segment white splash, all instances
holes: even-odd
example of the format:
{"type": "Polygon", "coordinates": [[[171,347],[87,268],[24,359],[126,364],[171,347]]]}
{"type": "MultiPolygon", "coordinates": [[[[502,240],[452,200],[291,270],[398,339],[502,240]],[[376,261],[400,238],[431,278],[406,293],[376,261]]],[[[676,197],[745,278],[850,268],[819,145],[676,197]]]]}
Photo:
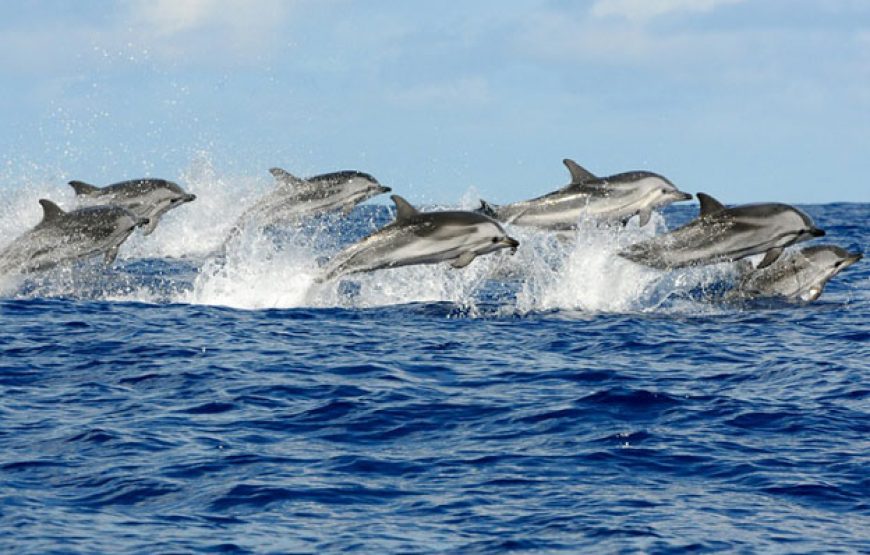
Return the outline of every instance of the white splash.
{"type": "MultiPolygon", "coordinates": [[[[362,238],[357,226],[353,237],[341,237],[341,216],[311,223],[308,227],[268,231],[245,229],[228,241],[229,234],[240,214],[273,185],[268,171],[256,176],[230,176],[221,173],[206,154],[199,155],[176,181],[198,199],[168,212],[150,237],[137,233],[122,246],[117,267],[103,272],[96,295],[107,300],[204,304],[249,309],[309,307],[365,308],[408,303],[449,302],[474,315],[481,303],[497,305],[496,312],[504,315],[556,310],[591,312],[633,312],[673,310],[672,298],[677,295],[687,310],[697,312],[700,304],[685,298],[684,293],[720,279],[724,270],[714,267],[666,273],[640,266],[617,256],[619,249],[665,230],[664,217],[655,213],[650,224],[639,229],[636,217],[626,226],[599,227],[584,223],[576,232],[562,236],[508,225],[508,233],[522,243],[514,257],[504,251],[477,258],[470,266],[457,270],[446,264],[405,267],[349,276],[334,282],[318,283],[321,264],[345,245],[362,238]],[[137,273],[136,264],[162,263],[191,269],[161,277],[156,286],[137,273]]],[[[52,198],[68,209],[76,206],[72,190],[64,183],[35,182],[12,190],[0,212],[0,242],[14,237],[36,224],[42,216],[38,198],[52,198]]],[[[61,272],[51,275],[31,294],[76,296],[76,287],[87,287],[88,280],[61,272]]],[[[472,187],[457,202],[459,209],[476,209],[479,196],[472,187]]],[[[4,296],[18,284],[0,284],[4,296]]],[[[94,287],[79,294],[93,299],[94,287]]]]}
{"type": "Polygon", "coordinates": [[[267,172],[255,177],[219,175],[207,153],[200,153],[189,168],[183,172],[177,181],[182,188],[198,197],[195,201],[181,205],[165,214],[153,234],[146,237],[141,232],[133,235],[124,246],[121,254],[122,258],[191,258],[203,257],[218,250],[242,211],[268,190],[273,181],[267,172]]]}
{"type": "Polygon", "coordinates": [[[216,255],[206,261],[194,281],[192,291],[179,295],[178,301],[196,304],[218,305],[249,309],[298,307],[308,305],[307,299],[308,291],[316,278],[318,268],[314,251],[304,244],[286,243],[278,244],[262,232],[245,230],[226,245],[225,253],[216,255]]]}
{"type": "Polygon", "coordinates": [[[54,201],[64,209],[68,210],[75,207],[74,195],[72,189],[64,183],[52,183],[41,179],[33,181],[24,181],[17,185],[6,187],[3,191],[4,201],[0,206],[0,250],[21,234],[38,224],[42,218],[43,210],[38,199],[48,199],[54,201]]]}

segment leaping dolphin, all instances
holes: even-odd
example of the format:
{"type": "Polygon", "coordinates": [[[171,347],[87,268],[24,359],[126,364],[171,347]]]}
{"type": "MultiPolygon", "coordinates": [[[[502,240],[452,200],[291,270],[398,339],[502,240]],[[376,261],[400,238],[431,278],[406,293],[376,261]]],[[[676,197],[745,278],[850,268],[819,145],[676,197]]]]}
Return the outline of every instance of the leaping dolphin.
{"type": "Polygon", "coordinates": [[[115,204],[126,208],[140,218],[147,218],[149,222],[144,229],[144,235],[150,235],[155,229],[162,215],[174,208],[196,199],[195,195],[186,193],[179,185],[173,182],[161,179],[139,179],[125,181],[106,186],[101,188],[81,181],[70,181],[69,185],[73,188],[80,204],[86,206],[115,204]]]}
{"type": "Polygon", "coordinates": [[[137,226],[148,225],[149,219],[139,217],[125,208],[115,205],[86,207],[67,212],[51,201],[42,198],[43,218],[39,224],[14,240],[0,254],[0,274],[27,273],[47,269],[62,263],[103,253],[106,264],[111,264],[116,257],[120,246],[137,226]]]}
{"type": "Polygon", "coordinates": [[[458,211],[420,212],[399,195],[392,195],[392,199],[396,206],[396,217],[395,221],[337,254],[330,263],[319,281],[326,281],[348,274],[409,265],[437,263],[448,260],[455,269],[465,267],[477,257],[504,248],[516,249],[520,243],[509,236],[497,222],[483,215],[472,212],[458,211]]]}
{"type": "Polygon", "coordinates": [[[742,274],[735,289],[735,296],[746,298],[774,297],[811,302],[819,298],[829,280],[845,269],[861,259],[864,254],[857,252],[849,252],[839,246],[829,245],[814,245],[786,254],[774,264],[761,270],[753,269],[748,263],[741,268],[742,274]]]}
{"type": "Polygon", "coordinates": [[[481,200],[481,212],[503,222],[524,226],[532,226],[552,230],[567,230],[575,228],[583,217],[601,223],[625,223],[635,215],[639,215],[639,226],[645,226],[649,221],[653,210],[678,201],[690,200],[693,195],[679,191],[666,177],[647,171],[632,171],[602,178],[596,176],[570,159],[564,159],[564,163],[571,174],[571,183],[558,190],[537,198],[506,205],[496,206],[481,200]]]}
{"type": "Polygon", "coordinates": [[[301,179],[280,168],[271,168],[270,172],[275,178],[278,185],[273,191],[260,199],[243,213],[236,225],[236,229],[249,223],[254,223],[261,228],[288,223],[295,223],[304,218],[321,213],[340,210],[346,215],[358,204],[377,195],[392,191],[389,187],[382,186],[374,177],[369,174],[357,171],[342,171],[318,175],[305,179],[301,179]]]}
{"type": "Polygon", "coordinates": [[[778,203],[747,204],[728,208],[712,197],[703,193],[697,193],[700,204],[700,214],[698,218],[679,228],[667,233],[630,246],[618,254],[624,258],[658,269],[676,268],[736,260],[760,253],[767,253],[757,268],[764,268],[777,260],[785,248],[795,243],[824,235],[824,231],[815,226],[812,219],[804,212],[790,205],[778,203]]]}

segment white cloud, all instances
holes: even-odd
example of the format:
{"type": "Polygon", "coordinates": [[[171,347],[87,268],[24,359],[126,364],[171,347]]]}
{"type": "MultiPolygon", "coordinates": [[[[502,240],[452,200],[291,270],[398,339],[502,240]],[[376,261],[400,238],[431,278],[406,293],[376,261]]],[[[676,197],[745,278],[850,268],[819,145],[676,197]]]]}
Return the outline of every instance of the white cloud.
{"type": "Polygon", "coordinates": [[[191,29],[204,24],[214,16],[218,3],[213,0],[155,0],[151,1],[139,2],[133,5],[134,16],[152,30],[156,30],[162,34],[172,34],[191,29]]]}
{"type": "Polygon", "coordinates": [[[828,29],[798,29],[763,27],[724,27],[672,26],[663,28],[616,19],[600,20],[588,15],[555,10],[538,13],[526,19],[515,36],[515,48],[520,55],[535,58],[545,63],[584,64],[608,68],[623,67],[640,68],[666,75],[678,75],[695,78],[703,75],[723,75],[737,71],[758,77],[768,69],[779,68],[783,71],[792,71],[800,56],[809,52],[833,50],[843,39],[842,33],[828,29]]]}
{"type": "Polygon", "coordinates": [[[133,24],[143,24],[149,31],[164,35],[171,35],[210,28],[229,32],[234,35],[254,35],[281,24],[286,11],[293,3],[276,0],[139,0],[131,5],[130,17],[133,24]]]}
{"type": "Polygon", "coordinates": [[[490,90],[487,80],[481,77],[464,77],[453,80],[416,85],[393,93],[392,97],[397,101],[403,104],[419,106],[430,106],[443,103],[458,104],[463,105],[484,103],[490,99],[490,90]]]}
{"type": "Polygon", "coordinates": [[[617,17],[635,21],[643,21],[660,16],[684,12],[709,12],[725,5],[731,5],[743,2],[746,0],[597,0],[590,9],[590,14],[596,17],[617,17]]]}
{"type": "MultiPolygon", "coordinates": [[[[611,75],[621,80],[628,68],[637,81],[632,85],[641,88],[648,84],[661,88],[666,87],[679,97],[684,90],[699,97],[706,95],[739,103],[740,94],[748,95],[760,102],[806,108],[822,106],[834,96],[866,103],[866,68],[870,66],[870,59],[867,55],[870,37],[866,31],[845,30],[829,26],[742,26],[736,23],[729,25],[699,26],[694,24],[661,26],[618,18],[597,18],[587,11],[549,10],[529,16],[514,35],[516,56],[531,58],[541,67],[550,64],[596,75],[611,75]]],[[[666,2],[668,9],[677,10],[687,2],[666,2]]],[[[618,3],[625,8],[630,2],[626,0],[618,3]]],[[[664,1],[658,7],[664,9],[664,1]]]]}
{"type": "Polygon", "coordinates": [[[299,3],[279,0],[140,0],[133,3],[124,21],[129,28],[142,30],[136,34],[136,39],[159,57],[174,59],[207,59],[215,56],[237,61],[256,58],[270,52],[280,34],[279,27],[286,24],[289,13],[299,3]]]}
{"type": "Polygon", "coordinates": [[[315,4],[311,0],[136,0],[122,4],[99,24],[84,18],[72,20],[46,17],[27,25],[4,30],[0,35],[0,70],[10,69],[19,73],[63,72],[71,67],[84,68],[106,68],[114,64],[129,65],[133,63],[168,63],[173,66],[196,65],[211,67],[233,67],[262,64],[264,60],[281,52],[291,41],[287,31],[294,19],[304,19],[304,9],[315,4]]]}

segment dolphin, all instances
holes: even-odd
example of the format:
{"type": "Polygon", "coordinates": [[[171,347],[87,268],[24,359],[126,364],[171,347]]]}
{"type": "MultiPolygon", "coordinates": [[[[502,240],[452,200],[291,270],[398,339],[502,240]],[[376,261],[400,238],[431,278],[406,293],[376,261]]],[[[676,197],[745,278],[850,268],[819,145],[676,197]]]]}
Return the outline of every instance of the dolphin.
{"type": "Polygon", "coordinates": [[[766,253],[757,268],[764,268],[777,260],[785,248],[795,243],[817,237],[824,236],[825,232],[815,226],[811,218],[804,212],[790,205],[778,203],[765,203],[741,205],[729,208],[705,193],[697,193],[700,204],[700,217],[670,232],[630,246],[618,253],[621,257],[658,269],[676,268],[736,260],[760,253],[766,253]]]}
{"type": "Polygon", "coordinates": [[[179,185],[173,182],[161,179],[137,179],[117,183],[103,187],[99,187],[80,181],[70,181],[69,184],[74,190],[80,205],[88,206],[112,204],[119,205],[131,211],[140,218],[147,218],[149,222],[144,229],[144,235],[150,235],[155,229],[161,216],[173,208],[196,199],[195,195],[186,193],[179,185]]]}
{"type": "Polygon", "coordinates": [[[112,205],[86,207],[66,212],[50,200],[42,199],[43,217],[39,224],[14,240],[0,253],[0,274],[27,273],[47,269],[62,263],[103,253],[107,266],[115,260],[120,246],[137,227],[147,225],[149,221],[120,206],[112,205]]]}
{"type": "Polygon", "coordinates": [[[391,188],[380,185],[372,175],[357,171],[342,171],[318,175],[305,179],[301,179],[280,168],[271,168],[270,172],[275,178],[278,185],[273,191],[260,199],[256,203],[243,213],[236,225],[236,229],[249,222],[256,222],[259,227],[289,223],[295,223],[307,217],[321,213],[339,210],[346,215],[358,204],[379,194],[390,192],[391,188]]]}
{"type": "Polygon", "coordinates": [[[857,252],[849,252],[839,246],[829,245],[814,245],[787,254],[770,266],[761,270],[753,269],[749,263],[741,265],[741,276],[735,289],[736,296],[745,298],[778,297],[809,302],[818,299],[830,279],[862,258],[864,254],[857,252]]]}
{"type": "Polygon", "coordinates": [[[393,194],[391,198],[397,207],[395,221],[342,251],[333,258],[319,281],[326,281],[348,274],[409,265],[430,264],[449,261],[454,268],[463,268],[472,262],[476,257],[504,248],[516,249],[520,242],[508,236],[500,224],[486,216],[472,212],[458,211],[420,212],[403,198],[393,194]]]}
{"type": "Polygon", "coordinates": [[[632,171],[601,178],[596,176],[569,158],[562,161],[571,173],[571,183],[558,190],[537,198],[501,206],[493,205],[481,200],[481,212],[503,222],[524,226],[531,226],[552,230],[569,230],[575,228],[583,217],[601,223],[625,223],[635,215],[639,215],[639,226],[645,226],[649,221],[653,210],[678,201],[690,200],[693,195],[679,191],[666,177],[647,171],[632,171]]]}

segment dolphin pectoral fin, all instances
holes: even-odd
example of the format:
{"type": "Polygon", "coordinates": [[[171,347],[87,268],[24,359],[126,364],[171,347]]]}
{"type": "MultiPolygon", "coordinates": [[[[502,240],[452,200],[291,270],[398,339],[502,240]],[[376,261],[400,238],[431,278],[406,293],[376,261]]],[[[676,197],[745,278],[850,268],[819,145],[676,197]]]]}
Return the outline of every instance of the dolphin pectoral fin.
{"type": "Polygon", "coordinates": [[[761,269],[765,268],[775,262],[779,258],[783,251],[783,248],[775,248],[768,251],[756,268],[757,269],[761,269]]]}
{"type": "Polygon", "coordinates": [[[114,246],[107,250],[104,256],[104,264],[107,266],[112,264],[115,260],[118,254],[119,246],[114,246]]]}
{"type": "Polygon", "coordinates": [[[157,223],[160,219],[156,218],[150,218],[147,225],[143,228],[143,235],[151,235],[157,227],[157,223]]]}
{"type": "Polygon", "coordinates": [[[69,184],[74,190],[76,196],[86,196],[100,191],[100,188],[90,184],[80,181],[74,181],[69,181],[69,184]]]}
{"type": "Polygon", "coordinates": [[[466,251],[458,257],[454,259],[450,262],[451,266],[456,269],[463,268],[470,264],[477,256],[474,252],[470,251],[466,251]]]}
{"type": "Polygon", "coordinates": [[[650,222],[651,216],[651,210],[647,209],[643,209],[638,213],[639,219],[639,227],[644,227],[650,222]]]}

